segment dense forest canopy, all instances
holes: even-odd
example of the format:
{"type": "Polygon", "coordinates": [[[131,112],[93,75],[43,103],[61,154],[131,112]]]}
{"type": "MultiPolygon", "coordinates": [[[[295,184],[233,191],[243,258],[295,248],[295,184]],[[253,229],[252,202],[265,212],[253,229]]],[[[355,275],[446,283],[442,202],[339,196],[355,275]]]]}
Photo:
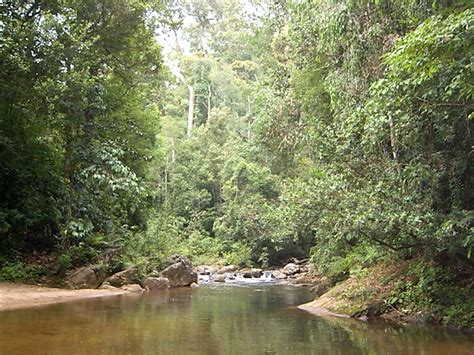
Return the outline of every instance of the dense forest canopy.
{"type": "Polygon", "coordinates": [[[415,281],[408,297],[445,306],[463,303],[472,308],[474,228],[474,101],[474,9],[469,1],[397,0],[79,0],[0,0],[0,265],[3,279],[19,279],[51,272],[60,276],[75,267],[100,261],[117,271],[129,264],[150,271],[174,253],[185,254],[198,263],[220,263],[268,267],[281,264],[291,258],[310,258],[319,272],[338,279],[356,269],[384,260],[416,259],[421,280],[415,281]],[[52,271],[28,263],[30,256],[49,255],[55,262],[52,271]],[[439,293],[451,287],[448,297],[439,293]]]}

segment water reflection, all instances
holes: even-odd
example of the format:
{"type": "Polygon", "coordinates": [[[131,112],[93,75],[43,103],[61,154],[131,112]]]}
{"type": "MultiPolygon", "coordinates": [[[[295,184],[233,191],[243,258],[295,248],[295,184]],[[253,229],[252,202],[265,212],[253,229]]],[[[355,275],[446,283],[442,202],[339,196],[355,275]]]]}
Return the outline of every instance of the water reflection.
{"type": "Polygon", "coordinates": [[[395,326],[382,322],[367,324],[352,320],[316,317],[298,309],[294,306],[312,299],[308,289],[270,285],[245,287],[220,285],[202,287],[198,289],[181,289],[151,294],[127,295],[62,304],[38,309],[13,311],[0,313],[0,354],[217,354],[434,354],[473,354],[474,336],[445,330],[422,327],[395,326]]]}

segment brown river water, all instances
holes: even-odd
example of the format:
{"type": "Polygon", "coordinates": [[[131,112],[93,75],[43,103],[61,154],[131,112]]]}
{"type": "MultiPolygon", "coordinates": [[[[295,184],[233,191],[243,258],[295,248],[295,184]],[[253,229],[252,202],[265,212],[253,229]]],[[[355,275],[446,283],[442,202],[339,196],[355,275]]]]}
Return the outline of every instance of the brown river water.
{"type": "Polygon", "coordinates": [[[313,299],[308,289],[267,284],[263,285],[204,285],[197,289],[177,289],[155,293],[133,294],[77,301],[38,308],[0,312],[0,354],[226,354],[394,354],[453,355],[474,354],[474,335],[435,327],[407,325],[396,325],[380,321],[366,323],[351,319],[320,318],[299,309],[295,306],[313,299]]]}

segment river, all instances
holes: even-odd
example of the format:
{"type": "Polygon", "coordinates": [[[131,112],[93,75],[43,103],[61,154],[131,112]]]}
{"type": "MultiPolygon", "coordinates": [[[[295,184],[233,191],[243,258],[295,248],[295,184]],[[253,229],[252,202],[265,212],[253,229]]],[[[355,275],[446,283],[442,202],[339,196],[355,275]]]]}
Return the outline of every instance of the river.
{"type": "Polygon", "coordinates": [[[474,335],[440,328],[409,325],[396,325],[380,321],[366,323],[351,319],[320,318],[298,309],[296,305],[307,302],[313,298],[307,288],[276,285],[225,285],[205,285],[195,289],[185,288],[155,293],[133,294],[83,300],[37,308],[0,312],[0,354],[208,354],[400,354],[453,355],[474,354],[474,335]]]}

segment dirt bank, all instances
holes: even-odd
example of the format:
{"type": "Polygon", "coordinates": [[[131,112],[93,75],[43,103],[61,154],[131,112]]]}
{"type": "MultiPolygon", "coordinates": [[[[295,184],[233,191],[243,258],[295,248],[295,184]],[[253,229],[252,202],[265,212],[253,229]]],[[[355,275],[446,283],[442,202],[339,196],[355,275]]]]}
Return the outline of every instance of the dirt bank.
{"type": "Polygon", "coordinates": [[[306,311],[318,316],[325,317],[329,317],[348,318],[352,318],[348,315],[340,314],[329,311],[328,309],[320,306],[314,301],[312,302],[308,303],[298,306],[298,308],[306,311]]]}
{"type": "Polygon", "coordinates": [[[367,269],[363,272],[353,275],[344,281],[337,284],[315,300],[306,304],[300,305],[299,308],[320,316],[332,316],[348,318],[369,317],[375,317],[384,315],[394,309],[387,301],[392,293],[396,282],[406,278],[406,271],[407,263],[403,261],[395,264],[381,263],[367,269]]]}
{"type": "Polygon", "coordinates": [[[123,290],[90,289],[72,290],[34,286],[29,285],[6,283],[0,283],[0,311],[16,309],[42,306],[55,303],[59,303],[87,298],[102,297],[123,294],[128,292],[123,290]]]}

